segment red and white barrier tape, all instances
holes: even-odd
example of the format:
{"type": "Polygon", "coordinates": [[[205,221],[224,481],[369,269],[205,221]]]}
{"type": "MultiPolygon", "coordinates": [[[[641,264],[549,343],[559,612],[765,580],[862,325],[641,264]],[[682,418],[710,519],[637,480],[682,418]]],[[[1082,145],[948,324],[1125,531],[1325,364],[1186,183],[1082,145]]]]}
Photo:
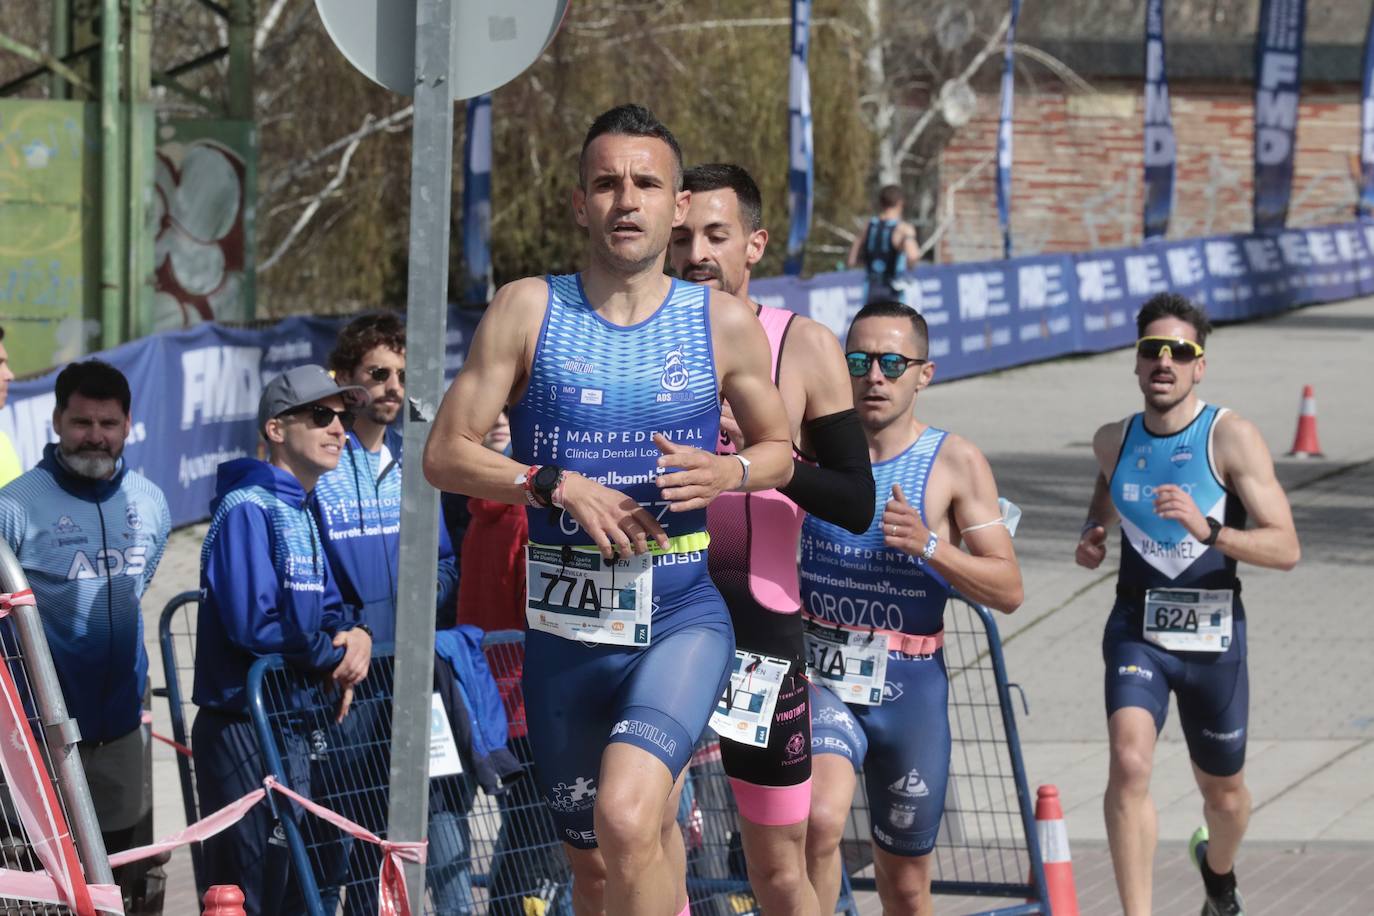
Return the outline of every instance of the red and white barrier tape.
{"type": "Polygon", "coordinates": [[[20,606],[36,606],[35,598],[31,589],[25,589],[14,593],[0,593],[0,618],[6,617],[12,608],[20,606]]]}
{"type": "MultiPolygon", "coordinates": [[[[96,910],[120,915],[124,911],[117,885],[87,885],[69,832],[40,759],[8,666],[0,664],[0,731],[7,740],[0,740],[0,763],[15,806],[34,851],[46,870],[42,873],[0,869],[0,895],[69,906],[80,916],[95,916],[96,910]]],[[[403,873],[404,862],[425,863],[427,841],[400,842],[384,840],[362,826],[290,789],[270,776],[263,779],[264,788],[257,789],[169,837],[149,845],[119,852],[109,858],[111,867],[118,867],[215,836],[239,821],[272,790],[279,793],[353,837],[382,847],[383,855],[379,878],[379,916],[411,916],[412,911],[403,873]]],[[[17,606],[36,606],[31,589],[12,593],[0,593],[0,619],[17,606]]],[[[154,733],[155,737],[189,757],[192,751],[179,743],[154,733]]],[[[143,711],[143,724],[152,724],[151,712],[143,711]]]]}
{"type": "MultiPolygon", "coordinates": [[[[192,757],[193,755],[190,748],[176,741],[150,729],[150,733],[152,738],[170,746],[178,753],[186,757],[192,757]]],[[[150,710],[143,710],[142,715],[142,724],[151,726],[153,722],[153,716],[150,710]]]]}
{"type": "MultiPolygon", "coordinates": [[[[309,812],[334,825],[352,837],[380,846],[383,852],[379,881],[380,916],[411,916],[412,912],[403,873],[403,862],[423,864],[426,858],[426,841],[395,842],[382,839],[360,825],[296,792],[269,776],[263,780],[264,788],[255,790],[175,834],[156,843],[118,853],[110,857],[111,866],[116,867],[139,861],[194,842],[201,842],[221,832],[241,820],[254,806],[262,801],[267,791],[275,791],[288,798],[309,812]]],[[[0,881],[0,892],[6,888],[0,881]]]]}

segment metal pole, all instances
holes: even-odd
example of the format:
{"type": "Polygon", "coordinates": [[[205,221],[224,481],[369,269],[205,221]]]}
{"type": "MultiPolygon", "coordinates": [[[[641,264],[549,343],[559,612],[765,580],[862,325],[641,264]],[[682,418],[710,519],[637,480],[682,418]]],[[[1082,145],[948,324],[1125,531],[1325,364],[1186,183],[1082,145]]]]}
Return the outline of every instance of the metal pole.
{"type": "MultiPolygon", "coordinates": [[[[71,18],[68,0],[51,0],[50,7],[51,14],[49,55],[59,61],[71,52],[71,18]]],[[[68,98],[69,92],[68,81],[60,74],[55,72],[50,75],[49,86],[49,97],[55,100],[68,98]]]]}
{"type": "MultiPolygon", "coordinates": [[[[80,736],[76,721],[68,716],[63,695],[51,658],[37,607],[22,606],[12,609],[11,614],[24,656],[24,667],[43,731],[41,737],[47,748],[77,850],[84,866],[87,882],[94,884],[113,884],[113,877],[77,746],[80,736]]],[[[7,543],[0,538],[0,590],[12,593],[29,587],[24,571],[7,543]]]]}
{"type": "Polygon", "coordinates": [[[122,190],[123,172],[121,165],[123,158],[120,103],[120,61],[121,21],[119,0],[101,0],[100,55],[101,205],[100,303],[102,348],[109,350],[122,341],[122,301],[124,297],[123,268],[124,262],[122,190]]]}
{"type": "MultiPolygon", "coordinates": [[[[416,72],[413,124],[407,341],[408,392],[403,438],[402,512],[391,761],[389,837],[394,840],[418,840],[426,834],[429,748],[438,540],[438,496],[421,475],[421,456],[442,391],[448,277],[454,107],[449,77],[452,48],[451,0],[418,0],[416,7],[416,72]]],[[[413,901],[423,900],[424,885],[421,865],[406,865],[406,880],[413,901]]]]}

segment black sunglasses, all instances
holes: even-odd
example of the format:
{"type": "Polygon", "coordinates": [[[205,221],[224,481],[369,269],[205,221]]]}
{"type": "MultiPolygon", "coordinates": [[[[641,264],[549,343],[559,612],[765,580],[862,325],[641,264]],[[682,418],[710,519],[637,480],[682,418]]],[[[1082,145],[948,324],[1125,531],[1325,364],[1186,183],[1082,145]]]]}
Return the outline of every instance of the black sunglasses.
{"type": "Polygon", "coordinates": [[[881,372],[887,379],[896,379],[902,376],[910,366],[924,364],[929,360],[918,358],[911,358],[899,353],[878,353],[855,351],[846,354],[849,375],[858,378],[867,375],[876,358],[881,372]]]}
{"type": "MultiPolygon", "coordinates": [[[[379,384],[387,382],[390,378],[393,370],[388,367],[374,367],[367,370],[367,372],[372,381],[379,384]]],[[[406,370],[404,368],[395,370],[398,381],[401,385],[405,385],[406,381],[406,370]]]]}
{"type": "Polygon", "coordinates": [[[316,428],[327,429],[337,418],[345,431],[351,430],[354,424],[355,413],[351,410],[336,411],[321,404],[311,404],[295,408],[284,412],[283,416],[290,415],[309,415],[311,421],[316,428]]]}
{"type": "Polygon", "coordinates": [[[1203,347],[1194,341],[1188,339],[1157,336],[1147,336],[1139,339],[1136,345],[1137,353],[1143,358],[1149,360],[1157,360],[1166,352],[1173,362],[1183,364],[1189,363],[1205,354],[1203,347]]]}

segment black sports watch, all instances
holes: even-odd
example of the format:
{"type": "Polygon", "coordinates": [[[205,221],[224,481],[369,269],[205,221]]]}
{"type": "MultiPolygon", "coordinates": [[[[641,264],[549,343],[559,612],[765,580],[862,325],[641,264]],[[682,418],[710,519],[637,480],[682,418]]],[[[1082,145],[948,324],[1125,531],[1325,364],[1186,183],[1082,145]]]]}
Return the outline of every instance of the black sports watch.
{"type": "Polygon", "coordinates": [[[1214,546],[1223,527],[1223,524],[1214,518],[1208,516],[1206,519],[1210,529],[1209,535],[1198,543],[1208,547],[1214,546]]]}
{"type": "Polygon", "coordinates": [[[531,480],[531,491],[540,504],[547,507],[553,507],[553,495],[564,478],[565,470],[555,465],[547,464],[540,467],[531,480]]]}

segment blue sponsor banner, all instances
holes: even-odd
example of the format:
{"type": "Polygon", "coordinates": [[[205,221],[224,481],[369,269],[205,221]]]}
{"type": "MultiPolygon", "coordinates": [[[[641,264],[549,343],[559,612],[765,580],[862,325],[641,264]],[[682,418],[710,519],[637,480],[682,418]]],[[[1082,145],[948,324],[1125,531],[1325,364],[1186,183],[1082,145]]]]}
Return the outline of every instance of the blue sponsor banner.
{"type": "Polygon", "coordinates": [[[1256,43],[1255,66],[1253,228],[1257,232],[1275,232],[1284,228],[1290,199],[1300,92],[1302,48],[1305,25],[1305,0],[1262,0],[1256,43]]]}
{"type": "Polygon", "coordinates": [[[1362,69],[1360,156],[1360,184],[1357,217],[1364,218],[1374,217],[1374,10],[1372,10],[1368,24],[1363,56],[1362,69]]]}
{"type": "Polygon", "coordinates": [[[1146,241],[1163,238],[1167,233],[1173,200],[1173,186],[1176,157],[1176,147],[1171,115],[1165,58],[1164,27],[1164,0],[1147,0],[1145,19],[1145,66],[1143,139],[1144,192],[1143,234],[1146,241]]]}
{"type": "Polygon", "coordinates": [[[1010,222],[1011,182],[1011,173],[1013,158],[1014,66],[1013,48],[1021,0],[1011,0],[1009,26],[1005,37],[1004,68],[1002,77],[997,150],[997,164],[996,187],[999,223],[1002,233],[1004,258],[1010,258],[1012,251],[1010,222]]]}
{"type": "MultiPolygon", "coordinates": [[[[325,364],[342,319],[292,318],[261,329],[231,328],[209,323],[185,330],[160,334],[134,341],[100,355],[128,377],[132,393],[132,427],[124,455],[128,464],[158,485],[166,496],[174,526],[207,518],[217,467],[222,461],[258,454],[257,407],[264,383],[293,366],[308,363],[325,364]]],[[[9,436],[25,469],[36,464],[46,443],[55,439],[51,429],[56,369],[38,378],[10,384],[7,404],[0,412],[0,431],[9,436]]],[[[457,372],[480,313],[450,309],[446,369],[457,372]]]]}
{"type": "Polygon", "coordinates": [[[811,225],[814,194],[814,151],[809,76],[809,41],[811,10],[811,0],[793,0],[789,81],[789,160],[788,191],[790,222],[784,272],[790,275],[799,275],[802,269],[805,245],[811,225]]]}
{"type": "MultiPolygon", "coordinates": [[[[1096,352],[1127,346],[1136,338],[1135,315],[1147,298],[1164,291],[1178,292],[1205,306],[1216,321],[1240,321],[1311,303],[1336,301],[1374,293],[1374,223],[1353,223],[1264,234],[1238,234],[1154,243],[1133,248],[1026,257],[991,262],[927,266],[900,279],[904,301],[925,315],[930,331],[930,357],[938,363],[937,380],[948,380],[1078,352],[1096,352]]],[[[767,305],[786,308],[820,321],[842,338],[863,302],[863,274],[857,270],[799,279],[789,277],[754,280],[750,286],[751,297],[767,305]]]]}
{"type": "Polygon", "coordinates": [[[466,107],[466,127],[464,139],[464,178],[462,204],[462,237],[466,277],[464,285],[464,302],[485,305],[492,295],[492,268],[489,243],[491,215],[491,166],[492,156],[491,113],[492,95],[486,94],[469,100],[466,107]]]}

